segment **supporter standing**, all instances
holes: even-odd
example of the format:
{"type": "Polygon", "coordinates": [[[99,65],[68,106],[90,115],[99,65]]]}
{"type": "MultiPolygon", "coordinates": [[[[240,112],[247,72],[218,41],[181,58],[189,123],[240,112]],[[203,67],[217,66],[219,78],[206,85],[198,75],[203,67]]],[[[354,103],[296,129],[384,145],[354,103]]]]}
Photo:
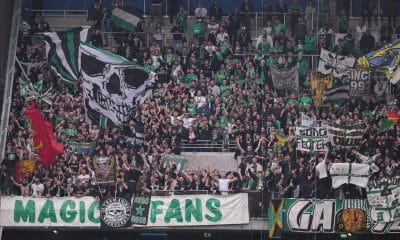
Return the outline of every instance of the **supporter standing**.
{"type": "Polygon", "coordinates": [[[331,185],[331,181],[330,177],[328,173],[330,162],[328,158],[328,153],[329,153],[326,149],[324,157],[318,157],[317,160],[317,164],[315,168],[315,174],[317,178],[316,188],[316,197],[319,199],[326,199],[330,197],[331,185]]]}

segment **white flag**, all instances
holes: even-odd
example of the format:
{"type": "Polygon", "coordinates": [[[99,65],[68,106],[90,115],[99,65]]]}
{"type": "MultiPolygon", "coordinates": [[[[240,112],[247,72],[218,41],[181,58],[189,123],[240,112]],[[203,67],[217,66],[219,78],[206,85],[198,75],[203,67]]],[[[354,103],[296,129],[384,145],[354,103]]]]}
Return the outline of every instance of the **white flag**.
{"type": "Polygon", "coordinates": [[[332,187],[337,188],[344,184],[353,184],[358,186],[362,188],[366,188],[368,183],[369,173],[369,164],[349,163],[333,163],[330,169],[330,173],[332,178],[332,187]]]}
{"type": "Polygon", "coordinates": [[[324,49],[321,49],[318,71],[319,72],[323,74],[328,74],[333,73],[334,77],[339,78],[340,78],[347,75],[347,73],[348,69],[353,67],[355,63],[355,58],[343,56],[335,53],[330,52],[324,49]]]}

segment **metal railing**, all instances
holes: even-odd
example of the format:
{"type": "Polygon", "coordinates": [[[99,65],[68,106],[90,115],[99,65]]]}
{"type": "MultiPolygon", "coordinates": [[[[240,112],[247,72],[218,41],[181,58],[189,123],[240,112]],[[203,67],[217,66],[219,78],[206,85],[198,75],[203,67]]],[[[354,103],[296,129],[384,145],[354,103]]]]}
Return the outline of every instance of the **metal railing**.
{"type": "Polygon", "coordinates": [[[7,129],[9,121],[9,116],[12,99],[12,88],[14,80],[14,67],[16,55],[16,51],[18,38],[18,32],[20,21],[22,1],[20,0],[16,0],[14,3],[12,11],[13,11],[10,32],[8,48],[8,59],[6,69],[4,69],[5,73],[5,82],[3,95],[3,99],[2,103],[3,103],[0,121],[0,163],[3,161],[4,157],[7,138],[7,129]]]}
{"type": "Polygon", "coordinates": [[[53,29],[61,29],[59,28],[65,29],[69,27],[76,26],[81,26],[80,22],[77,23],[77,16],[83,16],[87,24],[90,23],[86,20],[88,20],[88,10],[26,10],[29,12],[35,14],[33,15],[38,15],[36,14],[43,16],[46,20],[46,18],[59,17],[61,16],[63,19],[63,24],[61,25],[56,25],[52,24],[49,26],[53,29]]]}
{"type": "Polygon", "coordinates": [[[181,150],[187,152],[197,151],[218,152],[230,152],[235,151],[237,146],[235,141],[231,140],[230,140],[226,142],[222,140],[215,141],[209,140],[196,140],[195,142],[191,143],[187,140],[183,140],[180,146],[181,150]]]}
{"type": "MultiPolygon", "coordinates": [[[[252,218],[257,218],[268,219],[268,202],[271,197],[271,193],[266,191],[265,191],[242,190],[238,192],[248,193],[248,197],[249,215],[252,218]]],[[[216,194],[210,191],[204,190],[197,190],[179,191],[157,190],[152,193],[152,195],[157,196],[179,195],[208,194],[216,194]]],[[[233,191],[229,191],[228,194],[235,194],[231,192],[233,191]]]]}
{"type": "MultiPolygon", "coordinates": [[[[112,46],[116,46],[117,41],[118,42],[123,42],[128,40],[131,33],[129,32],[104,32],[102,33],[103,39],[103,44],[105,45],[112,46]]],[[[150,43],[156,42],[163,43],[159,45],[165,45],[168,40],[167,38],[167,34],[165,33],[159,33],[162,37],[162,39],[155,39],[154,36],[154,32],[137,32],[138,36],[143,40],[144,40],[144,44],[148,47],[152,44],[150,43]]]]}

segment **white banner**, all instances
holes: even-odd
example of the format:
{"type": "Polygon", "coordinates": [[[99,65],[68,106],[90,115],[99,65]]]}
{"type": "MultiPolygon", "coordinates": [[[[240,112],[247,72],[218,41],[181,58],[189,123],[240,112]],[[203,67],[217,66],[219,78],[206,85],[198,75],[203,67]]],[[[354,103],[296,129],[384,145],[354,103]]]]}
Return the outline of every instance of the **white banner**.
{"type": "Polygon", "coordinates": [[[367,188],[369,173],[369,168],[370,168],[368,164],[350,163],[333,163],[330,169],[330,173],[332,178],[332,187],[337,188],[344,184],[353,184],[363,188],[367,188]]]}
{"type": "Polygon", "coordinates": [[[348,73],[348,69],[353,67],[355,63],[355,58],[343,56],[335,53],[330,52],[324,49],[321,49],[320,58],[318,68],[318,72],[319,72],[323,74],[328,74],[333,73],[334,77],[339,78],[340,78],[347,75],[348,73]]]}
{"type": "Polygon", "coordinates": [[[18,197],[1,197],[0,202],[0,226],[23,227],[100,227],[100,220],[99,201],[92,197],[72,198],[40,198],[18,197]]]}
{"type": "Polygon", "coordinates": [[[327,128],[325,127],[314,127],[298,126],[300,127],[296,127],[296,131],[295,132],[297,140],[297,150],[309,152],[309,151],[320,152],[325,151],[327,148],[328,139],[327,136],[327,128]]]}
{"type": "Polygon", "coordinates": [[[248,193],[239,193],[241,194],[225,195],[186,195],[164,196],[152,196],[147,226],[184,226],[207,225],[245,224],[249,223],[248,197],[248,193]]]}
{"type": "Polygon", "coordinates": [[[400,201],[399,203],[400,195],[400,177],[394,177],[392,178],[384,178],[382,179],[369,181],[367,187],[367,193],[368,201],[371,207],[371,217],[374,221],[381,222],[390,222],[400,220],[400,201]]]}

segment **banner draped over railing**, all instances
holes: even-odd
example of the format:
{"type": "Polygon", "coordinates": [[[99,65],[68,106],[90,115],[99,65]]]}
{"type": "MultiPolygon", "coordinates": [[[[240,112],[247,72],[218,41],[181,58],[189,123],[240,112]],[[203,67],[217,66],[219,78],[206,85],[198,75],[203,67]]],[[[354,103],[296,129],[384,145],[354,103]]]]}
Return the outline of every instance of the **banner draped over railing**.
{"type": "Polygon", "coordinates": [[[202,194],[163,196],[137,196],[134,200],[132,206],[129,199],[121,197],[107,197],[99,200],[93,197],[87,197],[77,198],[73,197],[57,198],[37,198],[8,196],[0,198],[0,226],[11,227],[92,227],[119,228],[132,226],[131,224],[155,227],[168,226],[201,226],[216,225],[249,224],[249,205],[247,192],[227,195],[212,195],[202,194]]]}
{"type": "Polygon", "coordinates": [[[371,215],[374,213],[374,209],[370,207],[367,200],[363,199],[347,199],[343,200],[327,199],[323,200],[315,199],[288,199],[271,200],[268,208],[270,219],[269,226],[270,237],[278,238],[282,237],[280,229],[284,232],[315,233],[339,233],[343,232],[350,233],[372,233],[376,234],[399,233],[400,229],[400,220],[397,220],[389,222],[375,221],[371,215]]]}

